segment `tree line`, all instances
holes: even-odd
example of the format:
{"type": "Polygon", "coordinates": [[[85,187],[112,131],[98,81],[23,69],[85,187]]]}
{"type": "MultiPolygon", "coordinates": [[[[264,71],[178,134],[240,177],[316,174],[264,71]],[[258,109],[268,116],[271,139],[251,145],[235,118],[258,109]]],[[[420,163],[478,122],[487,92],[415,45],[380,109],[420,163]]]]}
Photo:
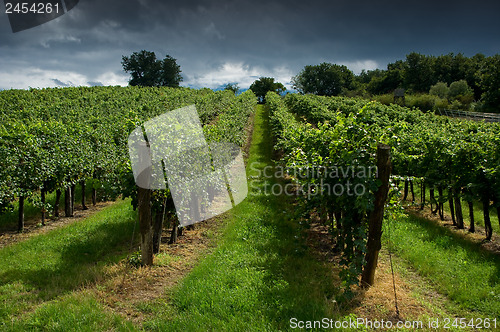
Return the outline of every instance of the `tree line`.
{"type": "MultiPolygon", "coordinates": [[[[406,106],[413,107],[426,111],[442,108],[448,108],[500,113],[500,55],[488,56],[479,53],[469,58],[461,53],[433,56],[412,52],[403,60],[398,60],[387,65],[387,69],[364,70],[357,76],[344,65],[325,63],[305,66],[291,81],[293,88],[302,94],[312,94],[326,96],[359,96],[377,100],[385,104],[394,103],[393,92],[398,89],[403,89],[407,97],[406,106]]],[[[154,52],[143,50],[121,58],[124,71],[131,74],[130,85],[149,86],[164,86],[177,87],[182,80],[180,67],[172,57],[168,55],[162,60],[158,60],[154,52]]],[[[249,86],[261,103],[265,101],[265,95],[269,90],[280,94],[287,92],[285,86],[271,77],[260,77],[249,86]]],[[[236,93],[239,89],[238,85],[229,83],[224,88],[236,93]]]]}
{"type": "Polygon", "coordinates": [[[467,105],[474,101],[478,103],[477,108],[489,112],[500,112],[500,54],[488,57],[482,54],[477,54],[471,57],[467,57],[461,53],[436,56],[424,55],[412,51],[405,59],[387,64],[387,69],[364,70],[357,76],[345,66],[331,63],[326,63],[305,66],[302,71],[292,78],[293,87],[299,92],[305,94],[309,93],[318,95],[329,96],[345,95],[350,96],[370,96],[392,93],[397,89],[405,89],[407,94],[429,94],[443,98],[448,98],[451,104],[455,100],[463,104],[467,105]]]}

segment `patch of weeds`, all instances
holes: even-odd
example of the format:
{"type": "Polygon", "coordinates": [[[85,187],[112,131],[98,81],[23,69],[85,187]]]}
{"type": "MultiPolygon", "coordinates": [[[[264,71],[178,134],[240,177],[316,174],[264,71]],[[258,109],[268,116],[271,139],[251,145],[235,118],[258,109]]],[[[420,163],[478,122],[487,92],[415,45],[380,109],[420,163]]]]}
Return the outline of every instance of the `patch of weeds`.
{"type": "Polygon", "coordinates": [[[141,252],[139,251],[135,251],[137,252],[132,253],[129,258],[128,261],[129,264],[137,268],[142,266],[142,259],[141,252]]]}
{"type": "Polygon", "coordinates": [[[179,261],[181,258],[177,256],[172,256],[169,254],[165,252],[155,255],[154,260],[154,265],[165,267],[163,266],[168,266],[173,262],[179,261]]]}
{"type": "Polygon", "coordinates": [[[207,237],[205,238],[211,239],[215,237],[215,232],[212,230],[210,229],[208,229],[202,233],[202,236],[207,237]]]}

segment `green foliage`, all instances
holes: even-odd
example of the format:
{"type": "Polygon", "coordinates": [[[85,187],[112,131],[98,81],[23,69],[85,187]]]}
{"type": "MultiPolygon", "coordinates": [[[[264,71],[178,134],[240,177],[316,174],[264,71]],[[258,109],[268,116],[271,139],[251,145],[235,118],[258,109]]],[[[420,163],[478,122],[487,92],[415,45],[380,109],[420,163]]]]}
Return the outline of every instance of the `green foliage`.
{"type": "Polygon", "coordinates": [[[250,90],[238,96],[228,91],[196,90],[186,88],[118,87],[75,88],[32,90],[8,90],[0,92],[0,104],[5,106],[0,110],[0,182],[0,213],[10,210],[14,201],[21,195],[35,202],[39,201],[40,189],[44,188],[49,192],[58,189],[62,190],[82,180],[90,180],[108,197],[133,197],[132,204],[136,204],[136,190],[129,159],[127,141],[129,133],[135,128],[151,118],[180,107],[195,104],[202,123],[209,133],[209,140],[218,141],[223,140],[243,144],[244,127],[256,103],[256,97],[250,90]]]}
{"type": "Polygon", "coordinates": [[[130,73],[132,77],[128,83],[132,86],[159,86],[178,87],[182,79],[180,67],[176,62],[176,59],[168,55],[162,60],[157,60],[155,53],[153,52],[143,50],[139,52],[134,52],[130,57],[122,56],[122,66],[125,72],[130,73]]]}
{"type": "Polygon", "coordinates": [[[237,94],[240,89],[237,83],[228,83],[224,86],[224,90],[228,90],[234,92],[232,93],[237,94]]]}
{"type": "Polygon", "coordinates": [[[473,99],[473,92],[471,88],[470,88],[465,80],[460,80],[454,82],[450,84],[448,97],[452,99],[457,99],[461,97],[464,97],[469,96],[473,99]]]}
{"type": "Polygon", "coordinates": [[[434,110],[438,110],[447,109],[451,108],[447,99],[446,98],[440,99],[442,98],[438,98],[435,102],[434,106],[434,110]]]}
{"type": "Polygon", "coordinates": [[[374,96],[374,99],[378,102],[385,105],[389,105],[394,103],[394,96],[391,92],[390,94],[386,94],[374,96]]]}
{"type": "Polygon", "coordinates": [[[499,73],[500,63],[500,56],[498,54],[494,56],[486,59],[486,62],[482,69],[480,73],[481,81],[480,85],[483,92],[482,97],[484,104],[486,109],[490,111],[497,112],[500,104],[500,77],[499,73]]]}
{"type": "MultiPolygon", "coordinates": [[[[271,124],[274,135],[277,139],[277,146],[284,155],[281,161],[282,166],[294,170],[291,176],[301,189],[304,201],[303,208],[307,211],[312,210],[320,211],[324,205],[331,213],[342,212],[341,228],[330,229],[336,235],[338,247],[342,254],[341,264],[345,266],[340,275],[343,281],[345,299],[349,299],[352,294],[350,288],[353,284],[357,284],[364,262],[364,255],[366,251],[367,227],[367,218],[373,208],[374,194],[378,184],[372,175],[347,177],[343,176],[327,176],[335,169],[344,171],[350,169],[365,170],[374,165],[373,152],[377,142],[368,133],[366,126],[360,119],[370,115],[364,113],[364,106],[361,110],[345,115],[338,110],[332,112],[336,100],[312,95],[303,96],[294,94],[287,95],[284,103],[277,95],[270,93],[266,96],[271,114],[271,124]],[[336,195],[333,188],[351,188],[364,188],[362,193],[357,194],[347,191],[336,195]],[[317,126],[297,121],[293,113],[305,117],[307,121],[317,126]],[[328,122],[323,118],[328,115],[328,122]],[[310,171],[316,168],[316,172],[310,171]]],[[[340,103],[353,101],[346,98],[339,101],[340,103]]]]}
{"type": "Polygon", "coordinates": [[[275,81],[275,79],[270,77],[261,77],[255,81],[251,84],[250,89],[258,98],[261,103],[265,102],[265,98],[266,94],[270,91],[280,94],[284,93],[286,89],[281,83],[275,81]]]}
{"type": "Polygon", "coordinates": [[[139,267],[143,265],[142,262],[141,251],[137,251],[133,253],[131,253],[129,258],[128,261],[129,264],[135,267],[139,267]]]}
{"type": "Polygon", "coordinates": [[[177,87],[179,86],[179,84],[183,79],[181,75],[180,65],[177,64],[176,59],[170,56],[171,55],[167,55],[164,59],[160,61],[160,70],[158,75],[159,79],[158,86],[177,87]]]}
{"type": "Polygon", "coordinates": [[[205,125],[204,130],[205,136],[208,141],[219,142],[231,142],[242,146],[244,143],[245,135],[244,128],[247,123],[248,118],[253,111],[256,103],[255,95],[249,90],[235,98],[235,102],[231,106],[230,110],[224,112],[219,115],[216,123],[205,125]]]}
{"type": "Polygon", "coordinates": [[[432,58],[418,53],[413,52],[407,55],[405,63],[404,81],[406,87],[416,92],[425,92],[429,91],[429,87],[433,84],[433,77],[432,58]]]}
{"type": "Polygon", "coordinates": [[[311,65],[305,66],[303,70],[297,75],[292,78],[293,88],[303,94],[311,93],[313,94],[327,96],[335,96],[340,94],[345,90],[352,89],[354,81],[354,75],[346,66],[328,63],[322,63],[318,65],[311,65]]]}
{"type": "Polygon", "coordinates": [[[439,82],[430,87],[429,94],[432,95],[436,96],[442,99],[447,98],[449,93],[449,88],[447,83],[441,82],[439,82]]]}
{"type": "Polygon", "coordinates": [[[439,99],[437,96],[428,94],[420,94],[418,95],[407,96],[406,99],[406,106],[410,107],[410,108],[414,107],[419,109],[424,112],[426,112],[434,110],[435,106],[439,99]]]}
{"type": "Polygon", "coordinates": [[[367,71],[363,69],[360,74],[355,77],[356,81],[362,84],[367,84],[371,82],[376,78],[380,78],[384,76],[384,71],[379,69],[371,70],[367,71]]]}
{"type": "MultiPolygon", "coordinates": [[[[271,123],[277,142],[276,147],[283,152],[282,163],[289,167],[303,168],[358,165],[368,167],[374,164],[374,148],[377,142],[383,142],[391,146],[392,173],[401,177],[423,179],[428,187],[456,188],[459,193],[467,187],[469,197],[479,200],[500,201],[500,140],[500,125],[453,120],[394,105],[385,106],[375,102],[339,97],[327,97],[291,94],[284,101],[275,95],[269,93],[267,97],[271,112],[271,123]]],[[[347,287],[354,282],[362,264],[366,227],[364,221],[372,208],[373,196],[377,186],[372,177],[354,180],[368,189],[364,194],[354,197],[347,195],[336,196],[320,195],[305,196],[305,209],[320,212],[323,206],[342,211],[341,228],[333,227],[332,231],[341,247],[345,269],[342,276],[347,287]]],[[[302,186],[328,183],[328,179],[305,173],[295,179],[302,186]]],[[[415,103],[420,102],[429,109],[438,100],[438,96],[422,95],[415,103]]],[[[329,183],[346,183],[342,178],[329,183]]]]}
{"type": "Polygon", "coordinates": [[[499,88],[500,84],[500,64],[500,55],[486,57],[481,54],[477,54],[470,58],[466,57],[462,54],[449,54],[437,56],[428,56],[413,52],[406,56],[406,60],[399,60],[393,63],[389,63],[386,70],[380,70],[364,71],[356,77],[357,84],[352,89],[360,91],[364,89],[372,95],[378,95],[391,93],[398,88],[403,88],[412,93],[429,93],[442,99],[449,98],[449,102],[457,100],[462,104],[457,108],[468,109],[473,106],[472,102],[481,100],[486,111],[499,112],[500,98],[499,88]],[[449,86],[455,82],[464,81],[453,87],[459,88],[457,92],[452,91],[450,96],[446,91],[445,84],[449,86]],[[467,84],[467,88],[463,82],[467,84]]]}

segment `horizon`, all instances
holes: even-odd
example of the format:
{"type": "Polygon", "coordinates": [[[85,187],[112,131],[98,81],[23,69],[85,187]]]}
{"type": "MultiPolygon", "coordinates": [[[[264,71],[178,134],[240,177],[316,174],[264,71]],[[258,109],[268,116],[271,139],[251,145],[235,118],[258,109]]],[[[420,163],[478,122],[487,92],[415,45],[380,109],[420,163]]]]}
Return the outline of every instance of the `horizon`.
{"type": "Polygon", "coordinates": [[[363,70],[386,69],[388,63],[403,59],[411,52],[435,56],[452,53],[461,53],[468,57],[478,53],[488,56],[500,53],[500,22],[494,14],[500,12],[500,2],[483,0],[480,5],[473,6],[464,1],[420,2],[416,4],[402,4],[394,0],[385,1],[382,6],[366,1],[315,1],[305,4],[299,1],[247,3],[241,0],[227,1],[223,5],[192,0],[181,4],[173,1],[139,0],[125,3],[115,0],[102,3],[92,0],[81,0],[67,13],[51,21],[29,29],[14,33],[3,9],[0,31],[2,57],[0,61],[0,89],[19,89],[72,86],[127,85],[129,77],[121,67],[121,57],[142,50],[154,51],[160,60],[167,54],[176,59],[181,68],[183,79],[182,86],[217,88],[228,83],[236,83],[243,89],[260,77],[273,77],[290,91],[292,77],[307,65],[314,65],[324,62],[345,65],[357,75],[363,70]]]}

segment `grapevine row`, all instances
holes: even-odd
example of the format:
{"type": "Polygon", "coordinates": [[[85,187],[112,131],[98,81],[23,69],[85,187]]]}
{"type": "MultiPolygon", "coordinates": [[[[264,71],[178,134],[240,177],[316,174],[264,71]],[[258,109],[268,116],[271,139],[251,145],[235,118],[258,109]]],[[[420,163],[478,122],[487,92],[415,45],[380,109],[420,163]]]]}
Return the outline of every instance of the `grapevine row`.
{"type": "Polygon", "coordinates": [[[346,286],[346,295],[350,293],[350,285],[357,283],[364,264],[367,241],[368,221],[374,209],[375,195],[379,186],[376,177],[376,162],[375,155],[377,147],[377,140],[368,134],[368,125],[357,119],[357,114],[353,113],[346,115],[338,113],[335,117],[333,126],[330,122],[312,123],[300,121],[300,113],[293,114],[282,99],[274,93],[267,93],[266,99],[270,112],[270,118],[273,135],[276,139],[276,147],[283,154],[281,165],[287,169],[289,174],[298,186],[298,190],[307,199],[299,201],[305,211],[316,211],[324,223],[329,222],[330,228],[336,239],[335,250],[342,254],[341,264],[345,267],[341,274],[346,286]]]}
{"type": "MultiPolygon", "coordinates": [[[[214,92],[209,89],[195,90],[186,88],[100,87],[80,87],[76,88],[32,90],[8,90],[0,92],[0,214],[12,208],[13,202],[19,201],[21,214],[21,205],[27,198],[40,207],[44,214],[50,208],[45,201],[45,193],[55,191],[59,199],[62,191],[71,198],[77,183],[85,184],[90,182],[94,190],[100,189],[107,195],[115,197],[120,194],[134,196],[135,187],[133,183],[127,147],[127,137],[132,130],[149,119],[175,108],[195,104],[201,120],[207,131],[210,140],[227,140],[243,143],[243,128],[255,103],[255,96],[249,92],[236,97],[229,91],[214,92]]],[[[56,205],[54,213],[59,213],[56,205]]]]}
{"type": "Polygon", "coordinates": [[[366,126],[366,135],[392,146],[393,173],[412,185],[417,178],[420,182],[422,195],[422,209],[425,202],[425,187],[430,189],[431,209],[443,218],[443,202],[449,202],[453,220],[459,228],[464,228],[461,203],[465,201],[469,206],[469,213],[471,220],[470,230],[474,232],[474,217],[472,207],[474,200],[482,203],[487,240],[491,239],[492,229],[489,213],[492,204],[500,213],[500,124],[466,121],[438,116],[429,113],[425,114],[416,109],[410,109],[395,105],[387,106],[364,100],[351,98],[289,95],[285,100],[290,111],[302,117],[308,122],[316,125],[327,122],[331,125],[337,124],[340,115],[355,115],[358,121],[366,126]],[[436,198],[434,191],[439,192],[436,198]]]}
{"type": "Polygon", "coordinates": [[[283,155],[281,164],[292,170],[291,177],[302,189],[302,194],[309,199],[301,200],[307,211],[317,212],[324,223],[329,222],[331,231],[336,236],[336,249],[341,252],[345,268],[343,278],[347,283],[355,283],[364,263],[363,254],[366,250],[367,219],[373,209],[374,195],[378,185],[373,174],[366,172],[359,176],[348,176],[324,174],[336,169],[368,170],[375,165],[375,153],[378,143],[385,143],[391,147],[393,181],[403,180],[412,187],[417,180],[422,187],[422,209],[425,204],[425,188],[430,189],[431,209],[443,217],[443,204],[448,200],[457,227],[464,228],[461,203],[464,199],[469,204],[471,220],[471,232],[474,228],[473,201],[482,202],[487,239],[491,239],[492,229],[489,211],[492,204],[500,211],[500,126],[496,124],[461,121],[424,113],[416,109],[410,109],[395,105],[387,106],[361,99],[290,94],[283,98],[269,93],[266,98],[270,111],[273,134],[276,139],[276,147],[283,155]],[[348,188],[353,188],[357,185],[367,189],[350,194],[346,191],[329,192],[325,190],[333,187],[348,188]]]}

